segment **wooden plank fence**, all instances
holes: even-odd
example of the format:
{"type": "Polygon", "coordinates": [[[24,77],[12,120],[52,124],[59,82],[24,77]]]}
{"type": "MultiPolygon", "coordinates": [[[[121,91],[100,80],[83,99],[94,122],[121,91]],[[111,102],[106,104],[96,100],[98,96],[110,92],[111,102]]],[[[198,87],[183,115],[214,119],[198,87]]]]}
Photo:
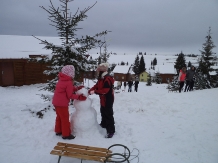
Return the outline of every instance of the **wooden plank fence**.
{"type": "MultiPolygon", "coordinates": [[[[48,63],[43,63],[35,62],[31,61],[31,63],[28,58],[26,59],[0,59],[0,86],[18,86],[35,84],[40,83],[45,83],[49,80],[53,79],[56,76],[48,76],[44,74],[44,70],[47,70],[49,65],[48,63]]],[[[83,82],[84,78],[90,79],[94,79],[95,77],[95,71],[88,71],[79,75],[79,78],[77,75],[77,81],[82,82],[83,82]]]]}
{"type": "Polygon", "coordinates": [[[55,77],[53,76],[48,76],[44,74],[43,75],[43,71],[47,69],[47,66],[50,64],[34,62],[29,62],[28,59],[0,59],[0,86],[18,86],[34,84],[41,83],[46,83],[48,79],[49,80],[55,77]]]}

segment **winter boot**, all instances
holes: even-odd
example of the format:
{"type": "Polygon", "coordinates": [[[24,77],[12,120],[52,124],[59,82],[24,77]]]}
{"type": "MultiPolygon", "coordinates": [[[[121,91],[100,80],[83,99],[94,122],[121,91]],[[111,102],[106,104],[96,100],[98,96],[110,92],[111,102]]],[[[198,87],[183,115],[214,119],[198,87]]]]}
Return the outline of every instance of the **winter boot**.
{"type": "Polygon", "coordinates": [[[70,139],[68,140],[73,139],[76,137],[72,135],[68,135],[70,136],[62,137],[64,139],[70,139]]]}
{"type": "Polygon", "coordinates": [[[55,136],[61,136],[63,134],[60,132],[55,134],[57,135],[55,136]]]}
{"type": "Polygon", "coordinates": [[[108,134],[104,137],[107,138],[112,138],[114,134],[115,133],[106,133],[108,134]]]}

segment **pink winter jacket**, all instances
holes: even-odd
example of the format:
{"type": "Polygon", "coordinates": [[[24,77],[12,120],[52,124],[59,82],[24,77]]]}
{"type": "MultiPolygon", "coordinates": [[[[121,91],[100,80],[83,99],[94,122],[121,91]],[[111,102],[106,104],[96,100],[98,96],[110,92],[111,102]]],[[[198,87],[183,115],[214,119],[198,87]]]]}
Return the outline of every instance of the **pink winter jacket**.
{"type": "Polygon", "coordinates": [[[186,72],[185,74],[181,69],[179,75],[178,80],[181,81],[185,81],[186,76],[186,72]]]}
{"type": "Polygon", "coordinates": [[[53,98],[52,103],[54,106],[64,107],[69,106],[70,99],[78,99],[78,95],[74,94],[75,91],[77,91],[77,88],[73,86],[72,78],[60,72],[59,75],[59,79],[56,85],[56,86],[53,98]]]}

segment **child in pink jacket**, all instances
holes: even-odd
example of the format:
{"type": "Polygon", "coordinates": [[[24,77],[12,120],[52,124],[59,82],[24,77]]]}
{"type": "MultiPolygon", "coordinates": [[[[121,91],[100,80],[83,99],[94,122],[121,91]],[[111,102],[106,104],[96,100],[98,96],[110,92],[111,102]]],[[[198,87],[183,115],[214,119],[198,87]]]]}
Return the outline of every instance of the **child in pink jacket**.
{"type": "Polygon", "coordinates": [[[186,67],[184,67],[180,70],[178,79],[179,83],[179,93],[181,93],[182,88],[183,88],[186,77],[186,67]]]}
{"type": "Polygon", "coordinates": [[[75,75],[75,70],[73,65],[67,65],[62,68],[60,73],[59,74],[59,79],[56,85],[56,87],[54,93],[52,104],[54,105],[56,112],[55,131],[58,136],[62,135],[62,138],[65,139],[73,139],[76,137],[72,135],[71,136],[71,131],[70,127],[69,116],[68,106],[69,106],[70,99],[80,100],[81,101],[86,100],[86,97],[82,95],[76,95],[75,92],[80,89],[84,87],[84,86],[75,87],[73,84],[73,79],[75,75]]]}

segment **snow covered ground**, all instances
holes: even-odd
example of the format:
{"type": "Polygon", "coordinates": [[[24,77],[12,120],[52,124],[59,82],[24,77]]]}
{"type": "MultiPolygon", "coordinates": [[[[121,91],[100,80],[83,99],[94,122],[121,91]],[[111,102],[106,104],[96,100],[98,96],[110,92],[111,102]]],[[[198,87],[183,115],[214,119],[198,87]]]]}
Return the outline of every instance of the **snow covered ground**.
{"type": "MultiPolygon", "coordinates": [[[[51,109],[44,114],[43,119],[39,119],[29,111],[39,111],[45,108],[49,104],[40,98],[39,94],[51,94],[51,93],[38,90],[45,84],[40,84],[18,87],[0,87],[0,127],[1,131],[0,138],[0,163],[50,163],[57,162],[58,157],[50,154],[50,152],[57,142],[63,142],[102,147],[106,148],[113,144],[124,144],[132,150],[135,148],[139,150],[139,160],[133,159],[130,163],[158,163],[162,162],[167,163],[217,163],[218,159],[218,104],[217,100],[218,94],[218,89],[201,90],[197,91],[182,93],[169,93],[165,84],[148,86],[143,83],[139,83],[139,91],[130,93],[126,92],[115,93],[114,114],[116,125],[116,135],[111,139],[104,139],[104,132],[97,132],[90,136],[90,134],[78,136],[73,140],[64,140],[54,134],[55,112],[51,109]]],[[[14,36],[0,35],[0,58],[25,58],[32,54],[49,54],[50,51],[43,49],[43,45],[39,44],[39,41],[31,36],[14,36]]],[[[172,55],[155,55],[148,54],[144,56],[147,70],[152,60],[157,57],[157,69],[161,67],[172,67],[177,57],[172,55]]],[[[111,55],[109,62],[117,64],[123,62],[131,64],[135,61],[136,54],[123,55],[122,53],[117,55],[111,55]]],[[[99,103],[99,99],[97,95],[90,96],[93,101],[92,107],[97,111],[97,121],[100,122],[99,103]]],[[[55,44],[61,43],[58,38],[39,37],[55,44]]],[[[80,162],[78,159],[66,158],[62,157],[61,163],[80,162]]],[[[196,58],[186,57],[186,61],[196,62],[196,58]]],[[[85,85],[89,87],[93,85],[92,81],[86,80],[85,85]]],[[[75,108],[70,105],[70,111],[71,115],[75,112],[75,108]]],[[[93,58],[97,58],[98,54],[90,54],[93,58]]],[[[138,150],[134,150],[132,155],[136,155],[138,150]]],[[[92,161],[83,161],[88,163],[92,161]]]]}
{"type": "MultiPolygon", "coordinates": [[[[198,90],[199,91],[176,93],[169,93],[165,84],[148,86],[141,82],[139,85],[139,91],[130,93],[126,92],[115,93],[114,114],[116,125],[116,133],[112,139],[106,139],[102,133],[98,132],[92,135],[82,137],[78,136],[72,140],[64,140],[60,137],[55,135],[54,131],[55,113],[52,109],[45,113],[43,119],[38,118],[27,109],[38,111],[44,108],[47,104],[37,95],[42,93],[51,94],[38,89],[44,84],[40,84],[18,87],[0,87],[0,97],[1,101],[0,106],[1,111],[0,116],[0,126],[1,130],[0,139],[0,163],[52,163],[57,162],[59,156],[50,155],[50,152],[57,142],[63,142],[102,147],[106,148],[113,144],[124,144],[131,150],[135,148],[139,150],[139,163],[217,163],[218,159],[218,104],[217,100],[218,94],[218,89],[198,90]]],[[[93,104],[92,106],[97,112],[97,120],[100,121],[99,104],[99,99],[97,95],[92,95],[93,104]]],[[[60,163],[80,162],[80,160],[71,158],[63,157],[60,163]]],[[[75,110],[71,105],[70,110],[71,115],[75,110]]],[[[130,163],[137,163],[138,159],[133,159],[130,163]]],[[[84,163],[91,163],[91,161],[84,161],[84,163]]],[[[89,80],[90,87],[93,83],[89,80]]],[[[135,149],[132,154],[137,154],[135,149]]]]}

